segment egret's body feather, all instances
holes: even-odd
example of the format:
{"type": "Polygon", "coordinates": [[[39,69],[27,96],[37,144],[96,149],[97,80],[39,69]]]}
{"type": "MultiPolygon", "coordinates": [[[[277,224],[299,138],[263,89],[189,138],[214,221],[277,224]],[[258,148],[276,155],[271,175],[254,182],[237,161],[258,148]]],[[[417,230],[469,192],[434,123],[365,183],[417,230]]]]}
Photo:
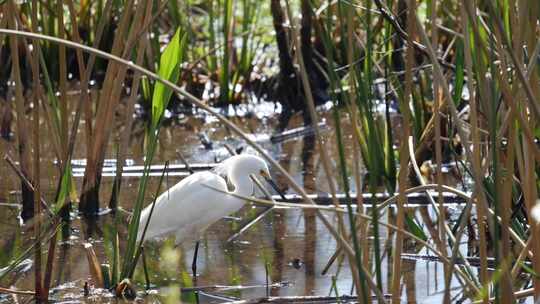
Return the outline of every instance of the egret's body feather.
{"type": "Polygon", "coordinates": [[[234,188],[233,193],[249,197],[253,192],[253,184],[248,174],[257,174],[264,170],[267,175],[268,169],[264,161],[258,157],[247,155],[242,155],[229,158],[217,167],[214,171],[207,171],[195,173],[184,179],[163,193],[157,198],[153,212],[150,217],[151,204],[142,211],[139,223],[138,239],[142,238],[142,233],[149,217],[150,221],[145,236],[145,240],[165,237],[172,234],[176,235],[176,244],[182,243],[187,240],[196,240],[206,228],[224,216],[239,210],[246,201],[223,192],[228,192],[226,177],[234,188]]]}

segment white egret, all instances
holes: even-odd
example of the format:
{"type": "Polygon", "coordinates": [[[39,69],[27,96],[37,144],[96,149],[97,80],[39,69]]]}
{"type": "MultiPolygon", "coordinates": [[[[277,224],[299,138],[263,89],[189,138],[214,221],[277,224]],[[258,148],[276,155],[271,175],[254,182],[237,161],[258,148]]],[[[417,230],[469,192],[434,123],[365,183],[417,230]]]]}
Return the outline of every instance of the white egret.
{"type": "MultiPolygon", "coordinates": [[[[254,184],[249,175],[262,176],[275,188],[275,184],[271,181],[268,167],[265,161],[259,157],[252,155],[238,155],[228,158],[211,171],[197,172],[184,179],[160,195],[157,199],[151,215],[152,204],[148,206],[142,211],[139,223],[138,240],[140,240],[146,223],[150,219],[144,238],[145,241],[150,239],[161,238],[174,234],[176,238],[176,243],[179,244],[188,240],[198,240],[205,229],[223,217],[240,209],[244,205],[245,200],[226,193],[232,193],[241,196],[250,196],[254,194],[254,184]]],[[[198,249],[198,241],[194,255],[193,268],[194,276],[196,272],[196,257],[198,249]]]]}

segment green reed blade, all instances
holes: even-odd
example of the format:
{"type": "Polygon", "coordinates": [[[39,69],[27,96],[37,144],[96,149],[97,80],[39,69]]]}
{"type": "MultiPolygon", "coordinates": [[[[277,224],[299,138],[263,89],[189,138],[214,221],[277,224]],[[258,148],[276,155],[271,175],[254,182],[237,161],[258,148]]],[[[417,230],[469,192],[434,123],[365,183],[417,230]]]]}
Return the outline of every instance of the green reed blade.
{"type": "Polygon", "coordinates": [[[464,50],[463,43],[462,39],[458,39],[456,45],[457,52],[456,53],[456,66],[455,85],[453,93],[453,100],[457,107],[461,100],[464,84],[464,72],[465,68],[464,63],[464,50]]]}
{"type": "MultiPolygon", "coordinates": [[[[158,75],[174,83],[177,83],[180,73],[180,63],[182,62],[183,58],[186,41],[186,36],[180,28],[179,28],[165,49],[162,55],[161,55],[158,75]]],[[[171,97],[173,91],[158,81],[155,85],[152,100],[152,128],[156,129],[161,119],[171,97]]]]}
{"type": "Polygon", "coordinates": [[[231,51],[232,41],[230,41],[233,37],[232,29],[233,7],[233,0],[225,0],[224,7],[224,11],[222,28],[224,40],[223,41],[223,52],[222,61],[220,69],[221,72],[219,76],[220,90],[220,101],[225,104],[229,101],[230,97],[229,82],[230,84],[230,69],[231,51]]]}

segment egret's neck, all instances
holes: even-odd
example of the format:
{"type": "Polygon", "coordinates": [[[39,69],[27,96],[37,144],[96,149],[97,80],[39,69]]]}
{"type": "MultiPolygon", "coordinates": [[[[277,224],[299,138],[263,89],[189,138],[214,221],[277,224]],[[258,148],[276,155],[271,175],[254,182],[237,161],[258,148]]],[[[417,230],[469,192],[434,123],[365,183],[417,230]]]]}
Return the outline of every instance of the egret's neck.
{"type": "Polygon", "coordinates": [[[251,196],[253,193],[253,183],[250,177],[246,175],[242,175],[240,176],[234,172],[230,175],[230,180],[232,184],[233,184],[235,188],[233,192],[235,194],[242,196],[251,196]]]}

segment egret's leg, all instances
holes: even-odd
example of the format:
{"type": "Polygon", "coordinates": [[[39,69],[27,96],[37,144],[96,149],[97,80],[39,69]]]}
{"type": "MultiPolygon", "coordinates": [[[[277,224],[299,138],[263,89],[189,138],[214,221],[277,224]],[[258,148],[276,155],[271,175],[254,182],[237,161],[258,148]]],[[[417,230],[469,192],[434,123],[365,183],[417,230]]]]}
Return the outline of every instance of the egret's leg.
{"type": "Polygon", "coordinates": [[[194,280],[196,280],[197,274],[197,258],[199,247],[199,241],[197,241],[195,245],[194,255],[193,256],[192,269],[194,280]]]}
{"type": "MultiPolygon", "coordinates": [[[[195,246],[195,247],[192,264],[193,282],[193,286],[197,286],[197,257],[200,243],[199,240],[197,240],[195,246]]],[[[196,304],[199,304],[199,293],[200,292],[196,291],[193,293],[195,294],[196,304]]]]}

